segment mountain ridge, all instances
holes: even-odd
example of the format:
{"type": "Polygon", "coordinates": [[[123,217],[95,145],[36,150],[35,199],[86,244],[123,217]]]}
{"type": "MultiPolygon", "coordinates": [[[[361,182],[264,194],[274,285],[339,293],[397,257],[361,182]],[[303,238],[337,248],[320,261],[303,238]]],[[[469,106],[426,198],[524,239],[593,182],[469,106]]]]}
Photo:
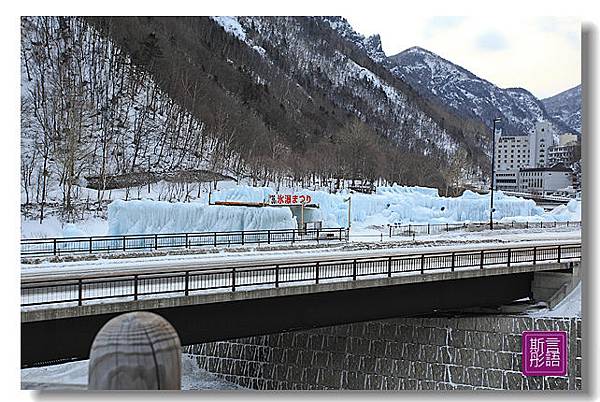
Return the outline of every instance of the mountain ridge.
{"type": "Polygon", "coordinates": [[[581,84],[575,86],[550,97],[543,99],[542,100],[549,114],[550,114],[557,120],[561,121],[566,125],[570,127],[579,134],[581,134],[581,111],[582,107],[581,90],[581,84]]]}
{"type": "Polygon", "coordinates": [[[430,98],[436,97],[437,101],[462,116],[477,118],[489,127],[494,118],[500,116],[503,120],[503,130],[512,135],[525,135],[533,129],[534,121],[550,121],[559,133],[570,130],[567,125],[549,115],[541,101],[525,88],[520,87],[502,88],[487,80],[478,76],[467,69],[442,57],[431,51],[418,46],[413,46],[388,58],[394,65],[392,72],[404,80],[422,95],[430,98]]]}

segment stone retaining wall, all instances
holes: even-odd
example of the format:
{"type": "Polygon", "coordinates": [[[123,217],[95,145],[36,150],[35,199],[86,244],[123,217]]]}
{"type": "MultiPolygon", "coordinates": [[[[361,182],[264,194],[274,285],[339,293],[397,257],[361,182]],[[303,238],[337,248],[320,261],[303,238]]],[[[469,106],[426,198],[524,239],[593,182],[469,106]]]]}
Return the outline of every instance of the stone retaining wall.
{"type": "Polygon", "coordinates": [[[184,351],[197,355],[198,366],[229,381],[250,388],[262,390],[332,389],[379,390],[555,390],[581,390],[581,318],[534,318],[518,316],[484,316],[452,318],[403,318],[351,324],[188,346],[184,351]],[[566,377],[526,377],[521,374],[521,332],[532,330],[563,330],[568,332],[568,370],[566,377]]]}

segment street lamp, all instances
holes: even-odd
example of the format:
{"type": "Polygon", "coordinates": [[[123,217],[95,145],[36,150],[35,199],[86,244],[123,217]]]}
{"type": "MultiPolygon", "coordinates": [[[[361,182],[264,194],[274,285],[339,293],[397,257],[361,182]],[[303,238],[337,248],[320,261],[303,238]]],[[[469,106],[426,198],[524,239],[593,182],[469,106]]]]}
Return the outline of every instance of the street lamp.
{"type": "Polygon", "coordinates": [[[350,229],[351,225],[351,197],[349,196],[348,198],[343,200],[344,202],[348,202],[348,230],[350,229]]]}
{"type": "Polygon", "coordinates": [[[493,205],[494,198],[495,176],[495,143],[496,127],[496,123],[500,123],[501,119],[498,117],[493,120],[492,146],[492,161],[491,178],[491,182],[490,186],[491,188],[490,195],[491,193],[490,204],[490,216],[489,220],[490,230],[493,230],[493,214],[494,210],[493,205]]]}

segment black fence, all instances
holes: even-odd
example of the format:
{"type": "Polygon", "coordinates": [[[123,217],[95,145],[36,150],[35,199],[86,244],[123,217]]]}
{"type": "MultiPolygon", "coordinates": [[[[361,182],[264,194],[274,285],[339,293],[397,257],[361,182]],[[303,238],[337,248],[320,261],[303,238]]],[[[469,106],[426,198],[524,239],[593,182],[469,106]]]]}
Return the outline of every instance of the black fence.
{"type": "Polygon", "coordinates": [[[218,290],[229,291],[248,290],[252,287],[277,287],[288,284],[317,284],[328,281],[357,280],[367,277],[380,276],[392,277],[408,273],[423,274],[427,271],[442,270],[481,269],[500,266],[509,267],[516,264],[532,264],[581,260],[581,243],[553,246],[522,247],[499,249],[478,249],[459,251],[348,259],[324,260],[313,262],[272,264],[227,268],[191,270],[163,273],[129,274],[114,275],[83,279],[26,282],[21,284],[21,306],[68,304],[82,305],[87,302],[108,299],[119,301],[137,300],[141,298],[155,298],[162,295],[187,296],[201,292],[218,290]]]}
{"type": "MultiPolygon", "coordinates": [[[[473,222],[469,223],[418,224],[393,225],[389,225],[388,232],[389,237],[398,236],[408,236],[430,234],[438,234],[448,232],[461,230],[470,231],[475,231],[489,229],[489,222],[473,222]]],[[[551,222],[514,222],[494,222],[493,225],[494,230],[499,229],[523,229],[546,228],[575,227],[581,227],[581,221],[551,222]]]]}
{"type": "Polygon", "coordinates": [[[131,235],[52,238],[28,239],[21,239],[21,257],[30,257],[57,256],[72,254],[84,254],[135,251],[144,250],[148,251],[169,248],[185,248],[189,249],[206,246],[224,246],[254,244],[290,243],[305,241],[313,241],[348,240],[348,232],[346,228],[321,228],[317,229],[262,230],[250,231],[211,232],[193,233],[151,234],[131,235]]]}

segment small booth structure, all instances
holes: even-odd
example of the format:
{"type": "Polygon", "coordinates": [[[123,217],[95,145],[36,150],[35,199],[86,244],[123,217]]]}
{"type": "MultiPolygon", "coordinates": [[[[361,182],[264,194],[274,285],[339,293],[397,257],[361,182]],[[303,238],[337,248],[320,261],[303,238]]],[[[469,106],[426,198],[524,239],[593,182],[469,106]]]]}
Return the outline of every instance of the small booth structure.
{"type": "Polygon", "coordinates": [[[271,195],[268,202],[231,201],[216,201],[211,204],[209,200],[209,205],[236,206],[261,208],[259,207],[289,207],[298,224],[298,229],[305,233],[309,229],[322,229],[322,220],[320,220],[319,205],[311,202],[312,200],[309,195],[271,195]]]}

